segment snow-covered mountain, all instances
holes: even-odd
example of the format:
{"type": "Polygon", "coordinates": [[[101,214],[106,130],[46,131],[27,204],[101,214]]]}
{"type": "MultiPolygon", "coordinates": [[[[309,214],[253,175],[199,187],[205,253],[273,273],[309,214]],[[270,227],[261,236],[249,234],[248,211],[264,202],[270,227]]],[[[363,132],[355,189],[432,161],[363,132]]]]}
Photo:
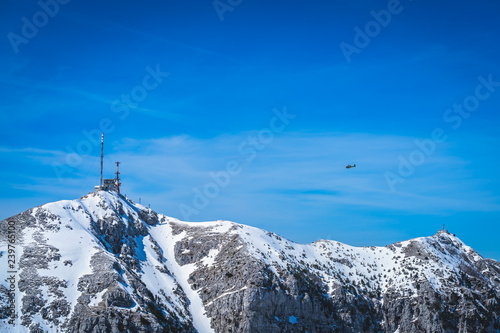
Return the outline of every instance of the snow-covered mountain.
{"type": "Polygon", "coordinates": [[[266,231],[227,221],[188,223],[156,213],[113,192],[100,191],[75,200],[50,203],[29,210],[0,222],[1,234],[0,331],[41,332],[347,332],[500,332],[500,265],[496,260],[485,259],[455,236],[443,231],[433,236],[414,239],[382,247],[354,247],[334,241],[322,240],[309,244],[298,244],[266,231]],[[9,250],[15,248],[16,267],[7,267],[9,250]],[[17,315],[15,325],[9,324],[12,303],[17,315]],[[11,291],[12,275],[17,286],[11,291]]]}

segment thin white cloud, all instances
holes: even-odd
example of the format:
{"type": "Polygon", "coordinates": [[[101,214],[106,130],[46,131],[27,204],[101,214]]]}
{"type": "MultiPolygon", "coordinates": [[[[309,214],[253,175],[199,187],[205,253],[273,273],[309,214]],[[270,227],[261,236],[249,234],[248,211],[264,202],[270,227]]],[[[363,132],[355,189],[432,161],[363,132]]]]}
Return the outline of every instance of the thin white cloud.
{"type": "MultiPolygon", "coordinates": [[[[316,209],[318,214],[326,217],[330,208],[338,211],[357,209],[367,212],[385,212],[438,215],[455,212],[480,211],[485,212],[500,211],[499,198],[485,187],[485,182],[466,172],[467,162],[457,156],[452,156],[445,145],[436,150],[395,192],[391,192],[384,178],[384,171],[397,172],[398,155],[407,156],[415,147],[413,138],[399,136],[364,134],[324,133],[290,133],[276,134],[276,138],[261,151],[251,163],[245,164],[246,155],[238,153],[238,146],[254,133],[243,133],[239,135],[226,135],[213,138],[201,139],[185,136],[177,136],[144,140],[128,139],[115,143],[113,153],[106,154],[105,175],[112,177],[114,170],[114,161],[122,161],[121,167],[124,191],[135,199],[139,197],[147,198],[158,211],[181,218],[179,204],[191,205],[195,188],[202,189],[206,184],[214,182],[209,173],[224,171],[229,160],[236,160],[242,165],[242,172],[231,178],[230,184],[220,190],[220,194],[211,200],[209,205],[192,219],[203,220],[219,212],[222,218],[238,216],[244,212],[250,216],[261,216],[262,212],[255,213],[256,208],[271,202],[277,211],[265,211],[268,215],[283,214],[302,216],[308,215],[307,209],[316,209]],[[351,169],[344,168],[347,163],[356,163],[358,167],[351,169]]],[[[58,187],[63,186],[76,197],[90,191],[98,180],[98,156],[82,156],[82,164],[73,169],[74,173],[60,184],[54,175],[30,180],[29,184],[15,184],[18,189],[54,192],[59,193],[58,187]]],[[[28,148],[20,149],[0,147],[0,152],[26,154],[43,165],[50,165],[51,161],[64,162],[65,154],[61,152],[28,148]]]]}
{"type": "Polygon", "coordinates": [[[32,153],[42,155],[58,155],[63,154],[63,152],[55,150],[47,150],[35,148],[13,148],[4,146],[0,146],[0,152],[5,153],[32,153]]]}
{"type": "MultiPolygon", "coordinates": [[[[480,184],[464,177],[464,169],[468,164],[459,157],[449,155],[445,145],[439,149],[402,184],[396,193],[392,193],[384,177],[384,171],[397,172],[398,155],[405,156],[415,149],[413,138],[364,134],[323,133],[319,134],[288,133],[278,137],[262,151],[258,152],[254,161],[244,167],[241,173],[231,179],[231,184],[222,190],[219,198],[214,198],[214,202],[223,200],[230,196],[237,196],[249,202],[266,198],[280,201],[280,195],[291,189],[295,190],[297,201],[304,197],[314,197],[319,201],[327,200],[338,205],[345,205],[419,213],[439,214],[451,211],[499,211],[498,198],[482,189],[480,184]],[[310,195],[310,189],[336,194],[331,196],[310,195]],[[350,170],[344,169],[347,163],[356,163],[358,168],[350,170]],[[441,169],[446,164],[446,170],[441,169]]],[[[212,180],[208,173],[222,171],[228,161],[235,160],[243,164],[246,156],[238,154],[238,145],[247,138],[248,133],[240,135],[219,137],[206,139],[196,139],[185,136],[148,140],[134,140],[134,145],[124,142],[123,148],[128,147],[128,151],[115,155],[119,159],[125,161],[137,182],[148,183],[155,187],[156,183],[168,184],[171,190],[168,196],[170,200],[189,203],[193,188],[201,188],[212,180]],[[176,197],[176,193],[183,194],[176,197]]]]}

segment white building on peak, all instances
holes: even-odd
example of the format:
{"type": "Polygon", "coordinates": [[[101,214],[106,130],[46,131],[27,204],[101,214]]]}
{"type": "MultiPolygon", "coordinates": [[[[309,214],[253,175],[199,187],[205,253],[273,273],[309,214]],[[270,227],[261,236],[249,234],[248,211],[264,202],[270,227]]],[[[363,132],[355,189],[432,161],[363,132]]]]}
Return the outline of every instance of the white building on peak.
{"type": "Polygon", "coordinates": [[[94,187],[94,192],[97,192],[102,190],[107,191],[117,191],[116,180],[117,179],[103,179],[103,184],[102,186],[98,185],[94,187]]]}

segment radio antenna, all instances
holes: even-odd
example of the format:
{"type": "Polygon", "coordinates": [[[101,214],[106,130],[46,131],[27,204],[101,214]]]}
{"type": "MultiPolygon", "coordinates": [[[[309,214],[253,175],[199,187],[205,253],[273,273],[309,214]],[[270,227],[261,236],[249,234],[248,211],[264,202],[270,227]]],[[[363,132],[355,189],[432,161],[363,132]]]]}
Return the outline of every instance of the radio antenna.
{"type": "Polygon", "coordinates": [[[103,151],[104,143],[104,136],[102,132],[101,141],[101,160],[100,177],[100,184],[101,188],[103,184],[103,161],[104,155],[103,151]]]}

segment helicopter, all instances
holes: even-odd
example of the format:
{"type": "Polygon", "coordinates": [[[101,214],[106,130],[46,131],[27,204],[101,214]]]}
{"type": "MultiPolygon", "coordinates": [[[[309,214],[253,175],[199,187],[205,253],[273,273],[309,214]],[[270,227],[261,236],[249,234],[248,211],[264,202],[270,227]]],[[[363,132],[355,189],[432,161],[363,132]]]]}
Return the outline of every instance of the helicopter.
{"type": "Polygon", "coordinates": [[[356,167],[356,164],[352,165],[348,164],[346,167],[346,169],[353,168],[351,167],[356,167]]]}

